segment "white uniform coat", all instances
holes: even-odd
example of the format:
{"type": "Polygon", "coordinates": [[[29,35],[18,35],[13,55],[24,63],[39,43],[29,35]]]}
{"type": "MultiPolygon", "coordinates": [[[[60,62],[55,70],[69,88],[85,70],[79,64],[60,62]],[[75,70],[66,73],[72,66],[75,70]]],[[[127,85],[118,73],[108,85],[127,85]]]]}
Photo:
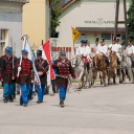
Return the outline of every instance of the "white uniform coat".
{"type": "Polygon", "coordinates": [[[119,59],[120,61],[121,59],[119,52],[122,47],[121,45],[116,43],[117,44],[110,44],[108,48],[110,48],[114,53],[115,51],[116,55],[119,59]]]}
{"type": "Polygon", "coordinates": [[[134,54],[134,46],[133,45],[131,46],[127,46],[126,51],[128,55],[134,54]]]}
{"type": "Polygon", "coordinates": [[[105,45],[102,46],[101,44],[98,48],[99,53],[102,54],[108,55],[107,54],[107,46],[105,45]]]}
{"type": "Polygon", "coordinates": [[[94,50],[95,48],[95,53],[98,54],[99,52],[99,50],[100,44],[99,44],[96,46],[95,46],[94,50]]]}
{"type": "Polygon", "coordinates": [[[81,46],[77,48],[76,55],[81,55],[85,56],[90,59],[91,48],[88,46],[84,47],[86,46],[81,46]]]}

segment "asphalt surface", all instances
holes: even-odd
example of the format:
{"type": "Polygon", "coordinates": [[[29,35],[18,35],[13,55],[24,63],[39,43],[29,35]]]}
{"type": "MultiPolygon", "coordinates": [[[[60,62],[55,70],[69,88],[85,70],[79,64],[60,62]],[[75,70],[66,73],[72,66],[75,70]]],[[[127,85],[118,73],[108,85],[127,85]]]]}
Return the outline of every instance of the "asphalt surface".
{"type": "Polygon", "coordinates": [[[104,88],[98,85],[96,88],[84,89],[80,92],[74,92],[72,88],[70,91],[72,93],[67,93],[67,98],[65,102],[65,108],[60,108],[59,105],[58,93],[54,96],[48,96],[50,95],[45,96],[44,103],[40,104],[36,104],[37,96],[35,96],[33,100],[29,102],[28,107],[24,107],[19,105],[19,94],[13,103],[8,103],[4,105],[2,95],[2,89],[0,92],[0,134],[134,134],[134,84],[130,84],[125,84],[113,86],[106,87],[104,88]]]}

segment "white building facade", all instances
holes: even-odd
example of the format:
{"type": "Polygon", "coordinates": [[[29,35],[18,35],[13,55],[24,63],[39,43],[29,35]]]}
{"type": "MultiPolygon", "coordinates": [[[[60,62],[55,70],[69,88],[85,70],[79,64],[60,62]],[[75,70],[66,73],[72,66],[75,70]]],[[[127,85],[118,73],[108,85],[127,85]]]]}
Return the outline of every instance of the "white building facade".
{"type": "MultiPolygon", "coordinates": [[[[64,6],[61,16],[59,17],[60,25],[57,29],[57,32],[59,32],[59,35],[57,45],[59,47],[65,46],[69,46],[72,47],[73,45],[72,38],[72,34],[71,27],[73,27],[77,29],[82,34],[80,38],[76,41],[75,46],[76,47],[78,47],[80,44],[80,40],[82,39],[86,39],[90,42],[90,46],[93,47],[95,43],[96,38],[104,38],[106,43],[106,44],[110,44],[113,37],[114,30],[115,14],[116,4],[115,0],[77,0],[65,8],[64,6]]],[[[118,38],[121,40],[123,40],[123,35],[125,31],[124,25],[120,23],[119,27],[118,38]]],[[[123,2],[121,2],[119,11],[119,20],[122,21],[124,20],[124,13],[123,2]]],[[[129,6],[131,0],[127,0],[127,8],[128,10],[129,6]]]]}
{"type": "Polygon", "coordinates": [[[21,52],[22,46],[21,35],[22,37],[22,8],[25,3],[29,1],[27,0],[0,0],[0,55],[2,55],[6,46],[13,46],[14,44],[14,51],[16,56],[19,56],[21,52]]]}

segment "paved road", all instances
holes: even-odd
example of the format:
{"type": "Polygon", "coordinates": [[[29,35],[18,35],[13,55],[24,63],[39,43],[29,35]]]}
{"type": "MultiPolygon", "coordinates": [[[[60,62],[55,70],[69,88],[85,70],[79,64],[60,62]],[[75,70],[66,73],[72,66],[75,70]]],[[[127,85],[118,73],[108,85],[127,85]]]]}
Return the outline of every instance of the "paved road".
{"type": "Polygon", "coordinates": [[[36,96],[29,104],[27,108],[19,106],[18,96],[14,103],[3,104],[2,99],[2,92],[0,92],[0,134],[134,134],[134,85],[130,84],[126,84],[124,85],[120,85],[103,88],[98,86],[97,88],[87,89],[80,92],[72,92],[67,94],[66,107],[61,109],[58,104],[59,102],[57,94],[53,97],[45,96],[45,103],[36,105],[36,96]]]}

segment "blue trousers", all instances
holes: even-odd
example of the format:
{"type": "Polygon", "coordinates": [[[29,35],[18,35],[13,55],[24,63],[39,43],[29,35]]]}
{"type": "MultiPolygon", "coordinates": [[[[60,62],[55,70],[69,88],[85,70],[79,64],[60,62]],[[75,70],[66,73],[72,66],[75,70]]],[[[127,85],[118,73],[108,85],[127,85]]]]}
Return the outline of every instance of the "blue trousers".
{"type": "Polygon", "coordinates": [[[12,96],[13,91],[14,87],[13,84],[4,83],[4,95],[2,95],[6,98],[9,98],[7,97],[12,96]]]}
{"type": "Polygon", "coordinates": [[[66,94],[67,88],[59,86],[58,88],[59,90],[59,94],[60,100],[65,100],[66,98],[66,94]]]}
{"type": "Polygon", "coordinates": [[[20,102],[25,103],[23,104],[28,104],[28,95],[29,85],[24,84],[20,84],[21,91],[20,102]]]}
{"type": "Polygon", "coordinates": [[[28,92],[28,98],[31,98],[32,97],[33,89],[33,83],[29,85],[28,92]]]}
{"type": "Polygon", "coordinates": [[[35,87],[37,91],[38,97],[38,101],[43,101],[45,91],[46,87],[46,84],[42,84],[41,87],[37,85],[35,87]]]}
{"type": "Polygon", "coordinates": [[[12,95],[14,95],[16,91],[16,86],[17,85],[13,84],[13,91],[12,95]]]}

